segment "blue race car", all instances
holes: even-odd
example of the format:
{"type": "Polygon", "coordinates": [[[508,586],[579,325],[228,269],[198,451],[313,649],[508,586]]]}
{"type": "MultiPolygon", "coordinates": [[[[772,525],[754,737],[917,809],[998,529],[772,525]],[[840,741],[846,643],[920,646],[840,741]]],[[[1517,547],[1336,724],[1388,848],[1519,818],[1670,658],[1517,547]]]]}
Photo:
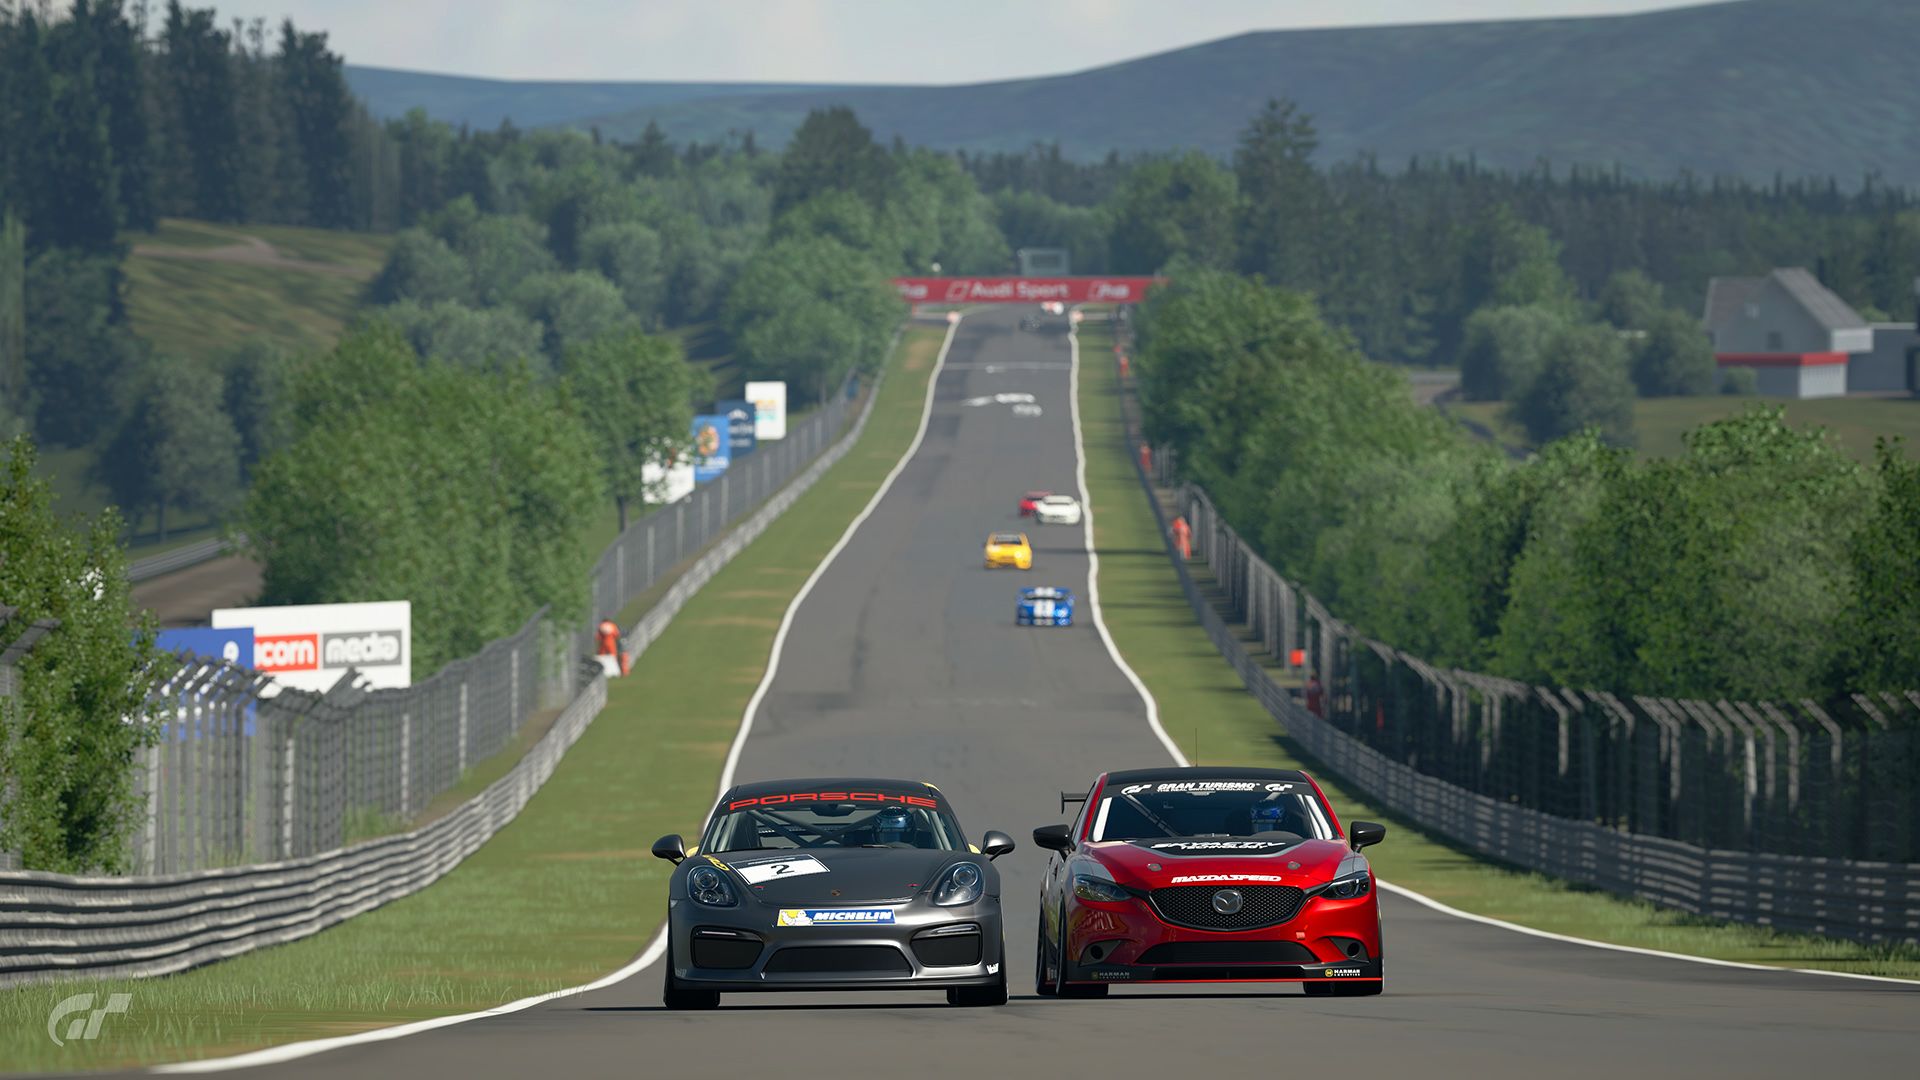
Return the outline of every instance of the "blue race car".
{"type": "Polygon", "coordinates": [[[1074,611],[1074,597],[1069,589],[1054,587],[1035,587],[1022,589],[1016,611],[1016,624],[1021,625],[1043,625],[1066,626],[1072,625],[1074,611]]]}

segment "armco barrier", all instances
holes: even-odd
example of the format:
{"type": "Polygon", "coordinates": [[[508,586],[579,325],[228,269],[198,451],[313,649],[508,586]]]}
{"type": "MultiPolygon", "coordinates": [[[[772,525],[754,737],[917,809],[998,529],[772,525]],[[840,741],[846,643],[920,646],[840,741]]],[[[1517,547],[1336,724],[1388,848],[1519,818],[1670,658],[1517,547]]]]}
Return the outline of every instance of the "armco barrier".
{"type": "Polygon", "coordinates": [[[232,544],[224,538],[213,538],[184,546],[168,552],[131,562],[128,567],[129,582],[138,583],[215,559],[231,550],[232,544]]]}
{"type": "MultiPolygon", "coordinates": [[[[303,858],[187,873],[127,878],[71,876],[36,872],[0,872],[0,988],[75,976],[141,977],[171,973],[266,946],[296,940],[425,887],[445,874],[519,813],[605,704],[608,683],[597,667],[554,725],[505,776],[440,820],[403,834],[374,839],[303,858]]],[[[754,513],[701,556],[626,635],[626,647],[634,656],[644,652],[694,593],[758,536],[853,447],[870,417],[877,394],[870,392],[851,427],[754,513]]]]}
{"type": "MultiPolygon", "coordinates": [[[[1245,603],[1232,623],[1202,591],[1172,543],[1170,520],[1150,472],[1140,464],[1137,414],[1127,401],[1129,456],[1151,504],[1186,598],[1206,632],[1252,694],[1308,756],[1400,818],[1483,856],[1565,880],[1706,917],[1864,941],[1920,943],[1920,865],[1716,849],[1557,816],[1467,790],[1394,760],[1305,708],[1271,676],[1268,666],[1243,640],[1278,641],[1279,624],[1291,620],[1306,594],[1270,592],[1265,600],[1245,603]]],[[[1229,530],[1204,529],[1195,522],[1196,556],[1207,560],[1226,594],[1256,595],[1249,582],[1277,582],[1280,577],[1229,530]]],[[[1195,517],[1206,515],[1198,488],[1182,487],[1177,503],[1195,517]]],[[[1334,642],[1302,636],[1289,641],[1330,651],[1334,642]]],[[[1170,481],[1165,454],[1157,454],[1151,471],[1170,481]]],[[[1749,740],[1748,761],[1757,760],[1756,740],[1749,740]]]]}

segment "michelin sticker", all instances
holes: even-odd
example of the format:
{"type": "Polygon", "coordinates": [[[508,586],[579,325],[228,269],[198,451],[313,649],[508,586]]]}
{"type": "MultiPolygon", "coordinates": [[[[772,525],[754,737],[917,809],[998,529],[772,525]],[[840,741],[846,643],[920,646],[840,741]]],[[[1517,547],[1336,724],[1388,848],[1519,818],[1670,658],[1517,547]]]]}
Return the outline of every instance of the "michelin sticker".
{"type": "Polygon", "coordinates": [[[895,911],[889,908],[860,909],[842,908],[823,909],[780,909],[777,924],[782,927],[799,927],[841,925],[889,925],[895,923],[895,911]]]}
{"type": "Polygon", "coordinates": [[[803,876],[828,872],[828,867],[812,856],[803,856],[756,860],[733,865],[731,868],[750,884],[760,884],[770,880],[803,876]]]}

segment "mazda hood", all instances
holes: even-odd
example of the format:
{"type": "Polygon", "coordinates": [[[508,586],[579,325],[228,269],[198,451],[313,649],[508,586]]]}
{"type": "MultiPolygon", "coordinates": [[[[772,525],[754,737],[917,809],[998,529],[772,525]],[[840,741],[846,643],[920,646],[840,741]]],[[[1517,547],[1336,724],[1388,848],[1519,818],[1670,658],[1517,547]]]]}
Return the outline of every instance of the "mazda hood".
{"type": "Polygon", "coordinates": [[[1338,840],[1304,840],[1196,837],[1099,842],[1088,845],[1085,852],[1106,867],[1120,884],[1150,889],[1178,885],[1222,884],[1284,884],[1306,888],[1330,880],[1359,857],[1338,840]]]}

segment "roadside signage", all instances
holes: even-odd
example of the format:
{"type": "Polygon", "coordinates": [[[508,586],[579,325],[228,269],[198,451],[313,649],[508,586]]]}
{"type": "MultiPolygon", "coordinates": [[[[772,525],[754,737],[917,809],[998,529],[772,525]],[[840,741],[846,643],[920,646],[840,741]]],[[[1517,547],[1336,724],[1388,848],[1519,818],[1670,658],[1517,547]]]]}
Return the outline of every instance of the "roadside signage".
{"type": "Polygon", "coordinates": [[[901,298],[911,303],[1139,303],[1151,286],[1164,279],[1141,276],[1126,277],[901,277],[892,280],[901,298]]]}
{"type": "Polygon", "coordinates": [[[694,481],[700,485],[717,478],[727,470],[731,459],[731,441],[727,416],[718,414],[695,416],[692,423],[694,481]]]}
{"type": "Polygon", "coordinates": [[[643,462],[642,482],[646,501],[656,505],[666,505],[676,502],[692,493],[696,485],[694,477],[695,470],[691,460],[677,459],[669,463],[643,462]]]}
{"type": "Polygon", "coordinates": [[[250,629],[253,653],[247,665],[262,673],[271,675],[283,686],[324,693],[349,669],[358,670],[373,688],[404,688],[411,685],[411,606],[409,601],[219,609],[211,614],[214,629],[250,629]]]}
{"type": "Polygon", "coordinates": [[[751,401],[744,399],[733,399],[716,402],[714,411],[727,417],[731,456],[737,458],[752,453],[755,447],[757,415],[755,407],[751,401]]]}
{"type": "Polygon", "coordinates": [[[156,635],[156,644],[160,650],[173,653],[183,653],[210,660],[222,660],[244,667],[251,667],[254,653],[254,636],[251,627],[162,629],[156,635]]]}
{"type": "Polygon", "coordinates": [[[763,382],[750,382],[745,385],[744,395],[753,405],[755,413],[755,439],[761,441],[785,439],[787,422],[787,384],[783,381],[767,381],[763,382]]]}

